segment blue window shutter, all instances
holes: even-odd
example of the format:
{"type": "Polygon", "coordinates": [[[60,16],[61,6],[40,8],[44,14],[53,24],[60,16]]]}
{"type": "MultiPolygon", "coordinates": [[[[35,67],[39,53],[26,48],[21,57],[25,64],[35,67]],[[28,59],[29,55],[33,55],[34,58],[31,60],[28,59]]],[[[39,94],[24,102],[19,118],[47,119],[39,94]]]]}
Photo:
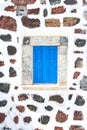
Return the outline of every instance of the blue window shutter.
{"type": "Polygon", "coordinates": [[[57,47],[55,46],[34,46],[33,51],[33,82],[36,83],[57,83],[57,47]]]}

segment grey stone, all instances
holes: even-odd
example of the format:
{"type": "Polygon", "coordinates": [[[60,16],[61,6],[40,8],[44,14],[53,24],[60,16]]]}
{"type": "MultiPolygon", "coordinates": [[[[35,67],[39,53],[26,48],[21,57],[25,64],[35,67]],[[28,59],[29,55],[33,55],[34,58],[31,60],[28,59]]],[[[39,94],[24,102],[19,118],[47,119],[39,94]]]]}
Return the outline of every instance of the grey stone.
{"type": "Polygon", "coordinates": [[[72,5],[77,4],[77,1],[75,0],[65,0],[64,3],[68,5],[72,5]]]}
{"type": "Polygon", "coordinates": [[[46,17],[47,17],[48,13],[47,9],[44,9],[43,12],[43,16],[46,17]]]}
{"type": "Polygon", "coordinates": [[[44,103],[45,99],[41,96],[36,94],[32,94],[32,96],[33,100],[39,102],[40,103],[44,103]]]}
{"type": "Polygon", "coordinates": [[[40,0],[41,5],[42,4],[46,4],[46,0],[40,0]]]}
{"type": "Polygon", "coordinates": [[[16,54],[17,51],[15,47],[13,46],[8,46],[7,49],[9,55],[13,55],[16,54]]]}
{"type": "Polygon", "coordinates": [[[6,42],[12,41],[11,40],[12,38],[10,34],[6,34],[8,35],[0,35],[0,39],[6,42]]]}
{"type": "Polygon", "coordinates": [[[17,76],[16,70],[12,67],[10,67],[9,72],[9,77],[13,77],[17,76]]]}
{"type": "Polygon", "coordinates": [[[50,117],[46,115],[42,115],[38,120],[40,123],[45,125],[48,124],[48,123],[50,119],[50,117]]]}
{"type": "Polygon", "coordinates": [[[0,102],[0,107],[2,107],[6,106],[7,102],[7,100],[3,100],[1,101],[0,102]]]}
{"type": "Polygon", "coordinates": [[[27,36],[23,38],[23,45],[29,45],[30,43],[30,37],[27,37],[27,36]]]}
{"type": "Polygon", "coordinates": [[[1,71],[0,73],[0,77],[3,77],[4,75],[1,71]]]}
{"type": "Polygon", "coordinates": [[[83,59],[79,57],[78,57],[75,62],[75,68],[82,68],[83,66],[83,59]]]}
{"type": "Polygon", "coordinates": [[[27,105],[28,108],[32,111],[36,112],[37,111],[37,107],[34,105],[27,105]]]}
{"type": "Polygon", "coordinates": [[[84,39],[78,39],[80,38],[76,39],[75,44],[77,47],[81,47],[85,46],[86,42],[86,40],[84,39]]]}
{"type": "Polygon", "coordinates": [[[74,94],[69,94],[68,99],[71,100],[73,95],[74,94]]]}
{"type": "Polygon", "coordinates": [[[62,46],[68,46],[68,38],[64,36],[60,36],[60,42],[62,46]]]}
{"type": "Polygon", "coordinates": [[[85,103],[85,99],[83,99],[83,97],[79,95],[76,97],[75,104],[78,106],[83,106],[85,103]]]}
{"type": "Polygon", "coordinates": [[[87,76],[83,76],[82,80],[80,80],[80,89],[87,91],[87,76]]]}
{"type": "Polygon", "coordinates": [[[6,83],[0,83],[0,91],[6,93],[8,93],[10,88],[10,84],[6,83]]]}
{"type": "Polygon", "coordinates": [[[49,105],[44,107],[46,108],[45,109],[49,111],[52,111],[53,109],[53,107],[49,105]]]}
{"type": "Polygon", "coordinates": [[[50,4],[53,5],[60,4],[61,2],[61,0],[49,0],[50,4]]]}

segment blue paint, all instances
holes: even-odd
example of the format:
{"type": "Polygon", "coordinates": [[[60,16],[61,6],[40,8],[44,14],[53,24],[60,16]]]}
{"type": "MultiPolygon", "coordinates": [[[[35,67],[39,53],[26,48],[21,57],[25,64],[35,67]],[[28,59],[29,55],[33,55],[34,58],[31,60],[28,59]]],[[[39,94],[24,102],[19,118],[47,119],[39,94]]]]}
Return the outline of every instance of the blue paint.
{"type": "Polygon", "coordinates": [[[57,71],[57,55],[58,47],[56,46],[34,46],[33,49],[33,83],[57,83],[57,74],[58,76],[57,71]]]}

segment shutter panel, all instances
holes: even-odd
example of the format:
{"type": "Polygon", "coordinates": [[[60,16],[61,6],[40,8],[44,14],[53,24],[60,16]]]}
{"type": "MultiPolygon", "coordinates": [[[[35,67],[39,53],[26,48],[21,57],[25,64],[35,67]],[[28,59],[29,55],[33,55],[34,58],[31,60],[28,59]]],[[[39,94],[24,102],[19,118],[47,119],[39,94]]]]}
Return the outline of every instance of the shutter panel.
{"type": "Polygon", "coordinates": [[[33,53],[33,80],[34,78],[33,82],[36,83],[57,83],[57,47],[55,46],[34,46],[33,53]]]}

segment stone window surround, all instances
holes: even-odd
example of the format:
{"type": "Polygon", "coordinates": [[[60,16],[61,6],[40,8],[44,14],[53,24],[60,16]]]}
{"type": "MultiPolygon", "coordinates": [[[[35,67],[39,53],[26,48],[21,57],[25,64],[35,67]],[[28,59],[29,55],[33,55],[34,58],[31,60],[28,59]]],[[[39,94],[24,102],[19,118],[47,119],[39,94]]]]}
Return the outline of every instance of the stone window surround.
{"type": "MultiPolygon", "coordinates": [[[[65,58],[64,56],[65,61],[64,64],[67,60],[66,61],[67,57],[67,50],[68,46],[67,45],[69,43],[65,43],[67,44],[65,45],[61,45],[59,41],[60,37],[67,37],[65,36],[30,36],[24,35],[26,36],[22,36],[24,37],[22,38],[27,37],[29,38],[29,43],[28,45],[24,45],[23,43],[22,47],[22,87],[25,89],[29,89],[44,90],[54,90],[63,89],[67,89],[67,76],[66,77],[66,82],[62,82],[62,80],[60,83],[60,77],[61,79],[60,73],[61,75],[61,70],[60,71],[59,73],[59,64],[61,65],[59,61],[60,59],[61,61],[60,55],[59,57],[59,52],[61,55],[62,49],[65,50],[65,58]],[[33,84],[33,59],[32,61],[33,57],[33,46],[40,46],[43,45],[41,46],[46,45],[47,47],[47,45],[51,46],[53,45],[58,46],[58,74],[59,80],[58,78],[59,83],[55,84],[33,84]],[[41,43],[40,39],[37,39],[41,37],[42,37],[41,39],[42,41],[44,40],[46,41],[45,43],[41,43]],[[29,52],[27,53],[25,50],[27,49],[29,52]],[[47,43],[46,38],[48,38],[48,43],[47,43]],[[27,69],[24,69],[26,65],[27,69]],[[27,55],[28,53],[30,55],[27,55]],[[29,60],[30,62],[30,63],[28,62],[29,60]],[[25,78],[25,82],[24,80],[23,82],[24,79],[25,78]],[[50,44],[49,42],[50,40],[50,44]],[[26,79],[25,77],[27,77],[26,79]],[[39,42],[36,42],[37,41],[39,42]]],[[[68,71],[66,70],[65,75],[67,75],[67,72],[68,71]]],[[[67,63],[66,64],[66,68],[67,70],[67,63]]],[[[60,70],[61,68],[60,66],[60,70]]]]}

